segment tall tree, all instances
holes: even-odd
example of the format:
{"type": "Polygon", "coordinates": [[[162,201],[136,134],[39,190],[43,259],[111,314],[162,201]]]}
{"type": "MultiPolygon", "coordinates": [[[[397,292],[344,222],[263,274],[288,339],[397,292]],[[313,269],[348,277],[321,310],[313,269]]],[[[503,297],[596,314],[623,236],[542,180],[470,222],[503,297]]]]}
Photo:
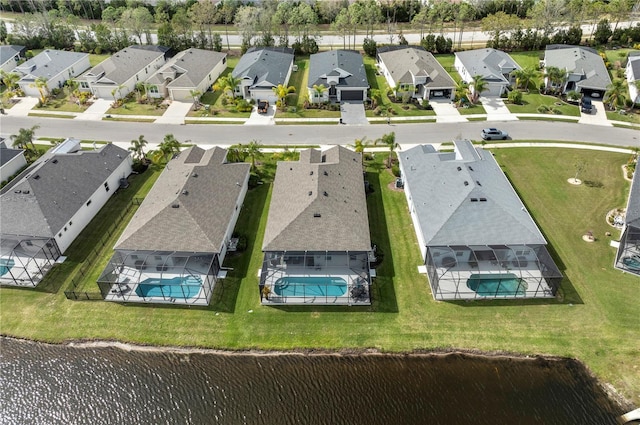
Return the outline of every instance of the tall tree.
{"type": "Polygon", "coordinates": [[[381,143],[382,144],[389,148],[389,152],[387,160],[387,168],[392,168],[392,155],[394,150],[398,145],[395,139],[395,132],[391,132],[383,135],[380,139],[376,140],[375,144],[381,143]]]}
{"type": "Polygon", "coordinates": [[[235,90],[239,87],[240,83],[240,79],[232,76],[231,73],[227,75],[219,78],[213,86],[212,88],[214,91],[221,90],[231,99],[235,98],[235,90]]]}
{"type": "Polygon", "coordinates": [[[148,143],[148,142],[144,137],[144,135],[141,135],[136,139],[131,140],[129,150],[134,154],[134,158],[144,163],[146,162],[146,155],[144,150],[148,143]]]}
{"type": "Polygon", "coordinates": [[[251,140],[249,144],[246,147],[246,156],[250,157],[251,163],[251,170],[255,172],[256,166],[256,160],[262,157],[262,147],[259,142],[255,140],[251,140]]]}
{"type": "Polygon", "coordinates": [[[515,15],[510,15],[503,12],[498,12],[482,19],[481,24],[482,31],[491,35],[495,43],[499,43],[501,36],[520,27],[520,19],[515,15]]]}
{"type": "Polygon", "coordinates": [[[280,104],[280,108],[285,108],[287,103],[287,98],[289,94],[295,93],[295,86],[286,86],[281,84],[272,89],[276,95],[280,104]]]}
{"type": "Polygon", "coordinates": [[[529,87],[532,82],[534,82],[534,85],[537,86],[536,82],[538,81],[541,75],[539,71],[532,67],[526,67],[522,69],[514,71],[514,75],[516,78],[516,86],[523,88],[529,93],[529,87]]]}
{"type": "Polygon", "coordinates": [[[26,150],[29,155],[35,155],[37,151],[34,144],[35,131],[41,127],[39,125],[35,125],[30,128],[21,128],[18,130],[18,134],[11,135],[10,138],[13,143],[13,147],[26,150]]]}
{"type": "Polygon", "coordinates": [[[607,86],[604,99],[607,104],[611,110],[615,110],[618,107],[624,107],[626,100],[627,84],[626,80],[622,79],[614,79],[611,84],[607,86]]]}
{"type": "Polygon", "coordinates": [[[168,134],[164,136],[164,140],[158,145],[158,149],[152,153],[153,158],[154,162],[158,163],[164,161],[169,161],[175,154],[180,152],[180,144],[173,134],[168,134]]]}
{"type": "MultiPolygon", "coordinates": [[[[150,32],[150,27],[155,20],[147,8],[143,7],[137,7],[136,9],[125,9],[119,20],[120,25],[129,30],[138,40],[139,44],[143,44],[143,34],[146,38],[146,34],[150,32]]],[[[152,41],[150,40],[146,40],[148,44],[152,41]]]]}
{"type": "Polygon", "coordinates": [[[40,95],[40,102],[42,105],[46,104],[49,96],[48,79],[42,76],[36,78],[34,82],[30,86],[36,87],[40,95]]]}
{"type": "Polygon", "coordinates": [[[487,90],[488,86],[488,82],[480,75],[474,75],[471,82],[469,83],[470,89],[471,87],[473,92],[472,95],[472,99],[473,103],[477,102],[482,93],[487,90]]]}

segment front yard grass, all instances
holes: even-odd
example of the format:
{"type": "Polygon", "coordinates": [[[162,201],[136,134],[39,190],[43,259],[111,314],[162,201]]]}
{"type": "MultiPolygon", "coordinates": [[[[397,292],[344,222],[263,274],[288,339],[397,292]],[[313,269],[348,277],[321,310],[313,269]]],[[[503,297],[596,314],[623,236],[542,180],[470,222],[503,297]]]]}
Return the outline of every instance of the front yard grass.
{"type": "Polygon", "coordinates": [[[121,115],[142,115],[159,116],[163,115],[166,110],[166,107],[160,107],[159,105],[151,103],[137,103],[135,99],[130,100],[124,102],[120,107],[116,108],[110,107],[106,112],[106,114],[121,115]]]}
{"type": "Polygon", "coordinates": [[[74,102],[69,101],[70,95],[64,90],[60,90],[57,96],[50,96],[47,102],[47,104],[41,107],[36,106],[33,110],[35,111],[40,110],[44,111],[48,110],[52,111],[75,112],[81,113],[85,111],[90,105],[79,105],[74,102]]]}
{"type": "MultiPolygon", "coordinates": [[[[605,223],[605,212],[625,205],[630,184],[622,178],[620,167],[630,158],[628,154],[546,147],[493,149],[495,156],[549,241],[551,253],[565,276],[557,300],[516,300],[461,302],[439,302],[433,301],[426,276],[418,273],[421,257],[403,193],[388,189],[395,177],[382,165],[388,154],[375,154],[375,161],[367,162],[366,177],[374,190],[367,198],[371,239],[385,255],[372,288],[373,305],[369,307],[302,306],[270,307],[260,305],[257,273],[263,261],[261,249],[268,209],[274,165],[270,164],[261,184],[248,192],[237,227],[248,239],[247,252],[228,258],[224,266],[233,267],[223,285],[217,287],[208,308],[122,304],[102,302],[68,302],[61,289],[69,274],[58,273],[58,281],[33,290],[0,287],[0,313],[3,335],[57,342],[78,339],[115,340],[141,344],[238,349],[292,350],[297,349],[376,349],[391,352],[456,348],[578,357],[601,379],[610,384],[637,405],[640,401],[640,369],[635,368],[640,350],[640,323],[637,319],[638,278],[613,269],[615,250],[609,246],[610,239],[618,239],[620,233],[605,223]],[[568,185],[567,180],[575,174],[574,163],[585,162],[581,186],[568,185]],[[592,231],[597,242],[588,244],[580,238],[587,231],[592,231]]],[[[67,261],[81,261],[80,249],[88,249],[101,237],[99,229],[87,230],[67,261]]]]}
{"type": "Polygon", "coordinates": [[[626,111],[625,115],[618,112],[611,111],[607,111],[606,114],[608,119],[614,121],[619,121],[640,124],[640,110],[636,109],[626,111]]]}
{"type": "MultiPolygon", "coordinates": [[[[527,113],[534,114],[539,114],[538,110],[537,110],[540,105],[544,105],[550,108],[555,108],[559,110],[562,115],[579,117],[580,115],[579,107],[576,105],[572,105],[554,96],[540,94],[540,93],[531,91],[531,93],[523,92],[523,96],[522,105],[516,105],[505,101],[505,104],[512,113],[519,114],[527,113]]],[[[554,114],[548,114],[552,116],[554,114]]]]}

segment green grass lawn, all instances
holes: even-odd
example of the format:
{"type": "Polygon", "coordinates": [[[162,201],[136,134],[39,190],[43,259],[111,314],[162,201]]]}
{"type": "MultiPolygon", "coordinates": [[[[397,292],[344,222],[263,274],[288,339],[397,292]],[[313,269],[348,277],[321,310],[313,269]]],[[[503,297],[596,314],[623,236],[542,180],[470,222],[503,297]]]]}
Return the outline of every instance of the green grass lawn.
{"type": "Polygon", "coordinates": [[[80,113],[86,111],[88,106],[79,105],[69,100],[70,96],[66,92],[66,90],[61,90],[57,96],[50,96],[50,97],[46,105],[42,107],[36,107],[32,110],[40,110],[44,111],[48,110],[53,111],[76,112],[80,113]]]}
{"type": "Polygon", "coordinates": [[[109,54],[89,54],[89,58],[90,66],[94,67],[102,62],[112,56],[109,54]]]}
{"type": "Polygon", "coordinates": [[[518,65],[522,68],[531,68],[539,70],[539,64],[540,58],[544,56],[544,51],[525,51],[523,52],[510,52],[509,54],[518,65]]]}
{"type": "Polygon", "coordinates": [[[449,74],[453,78],[456,83],[461,81],[461,77],[455,69],[454,67],[455,57],[453,54],[435,54],[434,56],[440,64],[449,74]]]}
{"type": "Polygon", "coordinates": [[[154,104],[141,103],[137,103],[135,99],[126,102],[121,106],[117,108],[112,107],[107,110],[105,114],[122,115],[142,115],[159,116],[163,115],[166,110],[166,107],[160,107],[154,104]]]}
{"type": "MultiPolygon", "coordinates": [[[[372,241],[385,253],[372,288],[373,304],[369,307],[333,307],[311,306],[271,307],[260,306],[257,273],[262,261],[261,249],[271,191],[272,162],[267,162],[262,185],[248,192],[237,227],[248,239],[248,251],[225,260],[225,266],[233,268],[223,285],[216,286],[211,306],[204,308],[67,301],[62,292],[66,272],[35,290],[0,288],[0,316],[3,335],[57,342],[73,339],[105,339],[147,344],[246,349],[258,348],[283,350],[308,348],[343,349],[377,348],[384,351],[459,348],[575,357],[585,362],[592,371],[637,404],[640,400],[640,370],[636,367],[640,352],[640,323],[637,319],[637,297],[639,278],[612,269],[615,251],[608,243],[620,233],[607,225],[604,218],[608,210],[626,205],[629,183],[623,180],[620,166],[628,160],[628,154],[557,148],[506,148],[493,150],[497,159],[550,242],[550,250],[565,277],[557,300],[533,300],[466,302],[437,302],[432,299],[427,279],[416,270],[421,261],[404,194],[387,188],[394,178],[382,165],[387,153],[376,154],[376,161],[368,163],[366,176],[375,191],[367,197],[372,241]],[[581,186],[567,184],[578,160],[586,163],[581,186]],[[580,236],[591,230],[598,240],[594,243],[584,243],[580,236]]],[[[90,248],[90,241],[100,239],[98,228],[84,233],[68,255],[69,267],[82,261],[82,251],[90,248]]]]}
{"type": "Polygon", "coordinates": [[[573,116],[580,117],[579,106],[569,104],[554,96],[545,95],[534,92],[527,93],[523,91],[523,105],[517,105],[506,102],[505,103],[509,110],[513,113],[527,113],[538,114],[537,108],[541,105],[547,105],[545,106],[556,108],[561,111],[561,115],[573,116]]]}
{"type": "Polygon", "coordinates": [[[606,114],[608,119],[610,120],[628,122],[638,124],[640,124],[640,110],[635,109],[629,111],[624,115],[617,112],[607,111],[606,114]]]}

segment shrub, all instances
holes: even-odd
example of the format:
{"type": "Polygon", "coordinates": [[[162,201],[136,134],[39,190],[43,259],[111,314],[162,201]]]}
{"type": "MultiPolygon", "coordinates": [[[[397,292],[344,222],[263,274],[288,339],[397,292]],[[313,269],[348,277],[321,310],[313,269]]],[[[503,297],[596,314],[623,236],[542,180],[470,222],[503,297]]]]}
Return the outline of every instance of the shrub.
{"type": "Polygon", "coordinates": [[[410,102],[411,98],[411,93],[409,92],[404,92],[402,95],[402,102],[403,104],[407,104],[410,102]]]}
{"type": "Polygon", "coordinates": [[[257,187],[260,177],[255,172],[251,172],[250,177],[249,175],[248,186],[249,188],[253,188],[257,187]]]}
{"type": "Polygon", "coordinates": [[[374,40],[369,38],[365,38],[363,42],[363,49],[366,54],[371,57],[375,57],[377,48],[377,44],[374,40]]]}
{"type": "Polygon", "coordinates": [[[392,173],[395,177],[400,177],[400,170],[399,165],[395,164],[394,164],[391,169],[392,173]]]}
{"type": "Polygon", "coordinates": [[[550,108],[545,105],[541,105],[537,108],[537,112],[540,113],[548,113],[550,108]]]}
{"type": "Polygon", "coordinates": [[[577,101],[579,100],[581,96],[580,93],[574,90],[567,92],[567,99],[571,100],[572,101],[577,101]]]}
{"type": "Polygon", "coordinates": [[[422,108],[426,110],[430,109],[429,101],[427,99],[423,99],[421,103],[422,108]]]}
{"type": "Polygon", "coordinates": [[[378,107],[377,107],[373,110],[373,114],[377,116],[380,116],[382,112],[381,108],[380,107],[379,105],[378,107]]]}
{"type": "Polygon", "coordinates": [[[550,109],[550,112],[556,115],[562,115],[562,111],[558,108],[555,107],[550,109]]]}
{"type": "Polygon", "coordinates": [[[518,90],[514,90],[508,93],[508,99],[511,103],[519,105],[522,104],[522,92],[518,90]]]}

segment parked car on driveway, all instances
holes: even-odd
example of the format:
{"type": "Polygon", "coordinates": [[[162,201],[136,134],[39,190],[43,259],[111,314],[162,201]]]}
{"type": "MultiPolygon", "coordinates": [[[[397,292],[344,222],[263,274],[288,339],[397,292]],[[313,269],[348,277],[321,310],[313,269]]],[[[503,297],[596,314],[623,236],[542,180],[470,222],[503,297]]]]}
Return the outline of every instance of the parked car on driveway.
{"type": "Polygon", "coordinates": [[[259,114],[265,114],[268,112],[269,104],[268,100],[259,100],[258,103],[257,109],[259,114]]]}
{"type": "Polygon", "coordinates": [[[481,131],[481,136],[483,140],[506,140],[508,137],[508,133],[495,128],[486,128],[481,131]]]}
{"type": "Polygon", "coordinates": [[[584,96],[581,100],[581,112],[589,114],[591,114],[593,110],[593,107],[592,102],[590,97],[584,96]]]}

